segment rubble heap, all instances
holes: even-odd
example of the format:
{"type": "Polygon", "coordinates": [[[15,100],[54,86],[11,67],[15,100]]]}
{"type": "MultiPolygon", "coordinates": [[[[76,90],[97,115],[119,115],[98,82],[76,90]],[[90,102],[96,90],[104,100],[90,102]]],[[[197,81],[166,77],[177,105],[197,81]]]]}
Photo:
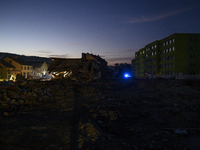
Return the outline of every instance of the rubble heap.
{"type": "Polygon", "coordinates": [[[75,82],[64,79],[62,80],[55,80],[46,82],[36,81],[28,81],[22,80],[6,88],[0,87],[1,107],[1,117],[0,128],[2,129],[0,139],[0,149],[128,149],[132,150],[149,149],[200,149],[200,129],[199,127],[200,121],[199,117],[200,113],[200,86],[199,81],[179,80],[111,80],[87,83],[75,82]]]}

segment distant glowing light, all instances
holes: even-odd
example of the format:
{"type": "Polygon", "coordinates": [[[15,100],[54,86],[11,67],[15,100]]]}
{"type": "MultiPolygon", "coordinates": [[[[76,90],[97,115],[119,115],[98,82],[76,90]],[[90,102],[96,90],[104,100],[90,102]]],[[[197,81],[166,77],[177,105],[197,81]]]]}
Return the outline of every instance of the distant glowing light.
{"type": "Polygon", "coordinates": [[[130,78],[132,76],[130,74],[126,73],[124,75],[125,78],[130,78]]]}

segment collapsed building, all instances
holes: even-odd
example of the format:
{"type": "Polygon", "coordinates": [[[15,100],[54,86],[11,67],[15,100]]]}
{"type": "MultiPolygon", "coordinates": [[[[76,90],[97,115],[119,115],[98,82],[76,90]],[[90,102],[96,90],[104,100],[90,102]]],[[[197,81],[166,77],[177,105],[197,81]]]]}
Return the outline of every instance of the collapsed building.
{"type": "Polygon", "coordinates": [[[87,53],[82,53],[82,58],[52,58],[51,57],[52,61],[49,66],[48,70],[51,75],[52,80],[53,79],[60,78],[70,78],[74,80],[83,81],[88,81],[97,80],[101,78],[101,77],[105,75],[105,71],[107,67],[107,62],[99,56],[87,53]]]}
{"type": "Polygon", "coordinates": [[[99,79],[101,76],[101,70],[99,69],[99,65],[95,60],[79,59],[74,59],[56,58],[52,58],[53,61],[50,64],[48,69],[51,74],[52,79],[62,78],[66,78],[70,77],[71,79],[80,81],[82,80],[86,81],[87,79],[88,81],[95,80],[99,79]]]}

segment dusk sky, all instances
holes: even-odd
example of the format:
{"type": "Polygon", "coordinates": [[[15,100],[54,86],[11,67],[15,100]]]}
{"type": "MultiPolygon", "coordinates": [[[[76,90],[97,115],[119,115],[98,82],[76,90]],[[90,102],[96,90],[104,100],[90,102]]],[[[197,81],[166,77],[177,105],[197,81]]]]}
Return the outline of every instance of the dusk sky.
{"type": "Polygon", "coordinates": [[[200,0],[0,0],[0,52],[4,52],[20,54],[31,56],[51,57],[74,58],[81,58],[81,53],[92,53],[100,56],[108,61],[108,65],[112,65],[116,63],[131,63],[131,61],[135,56],[135,52],[152,42],[166,37],[174,33],[200,33],[200,0]]]}

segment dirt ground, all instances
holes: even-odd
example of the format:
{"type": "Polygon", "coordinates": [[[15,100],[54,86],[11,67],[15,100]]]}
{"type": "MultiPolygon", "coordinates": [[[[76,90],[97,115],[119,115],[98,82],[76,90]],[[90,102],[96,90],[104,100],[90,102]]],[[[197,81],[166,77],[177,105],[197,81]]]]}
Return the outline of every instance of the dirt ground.
{"type": "Polygon", "coordinates": [[[137,79],[117,80],[104,80],[96,82],[70,82],[66,80],[60,80],[44,82],[39,82],[27,81],[15,84],[9,87],[0,87],[0,120],[0,150],[30,150],[39,149],[43,150],[48,149],[56,150],[63,149],[84,149],[91,150],[95,149],[106,150],[119,150],[123,149],[138,150],[142,149],[183,150],[200,150],[200,81],[194,80],[141,80],[137,79]]]}

